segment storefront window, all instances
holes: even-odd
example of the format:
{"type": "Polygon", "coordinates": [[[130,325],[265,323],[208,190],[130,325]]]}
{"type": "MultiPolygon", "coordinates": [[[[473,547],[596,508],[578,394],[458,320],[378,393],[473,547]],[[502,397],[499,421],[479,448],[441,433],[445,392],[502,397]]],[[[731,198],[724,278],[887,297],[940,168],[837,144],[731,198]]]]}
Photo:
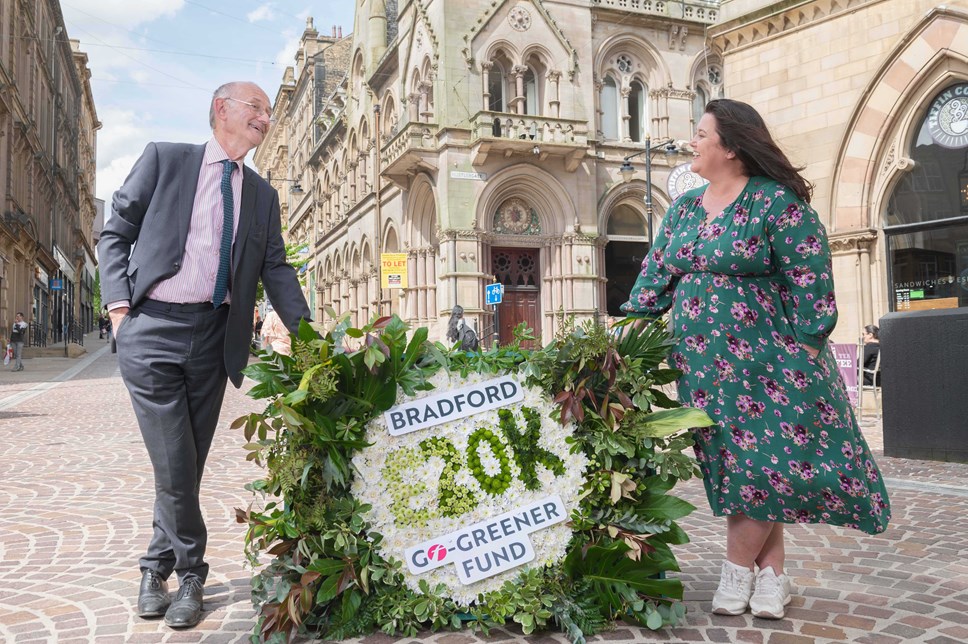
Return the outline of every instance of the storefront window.
{"type": "Polygon", "coordinates": [[[887,243],[891,311],[905,311],[968,306],[968,210],[960,197],[966,175],[962,168],[968,167],[968,82],[947,87],[938,94],[928,108],[908,154],[914,162],[912,170],[899,181],[889,199],[884,230],[887,243]]]}

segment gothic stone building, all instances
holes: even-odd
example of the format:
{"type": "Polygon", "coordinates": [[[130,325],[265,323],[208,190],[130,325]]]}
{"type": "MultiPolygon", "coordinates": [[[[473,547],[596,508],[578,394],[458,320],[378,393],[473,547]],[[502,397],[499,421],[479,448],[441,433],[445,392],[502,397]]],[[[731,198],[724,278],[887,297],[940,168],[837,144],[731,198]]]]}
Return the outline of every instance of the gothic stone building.
{"type": "Polygon", "coordinates": [[[321,37],[309,22],[294,68],[286,71],[275,107],[276,120],[255,161],[280,187],[290,242],[308,255],[306,289],[318,317],[349,312],[359,325],[377,314],[395,313],[442,339],[451,308],[459,304],[485,337],[507,341],[518,322],[526,322],[544,342],[551,338],[559,311],[581,319],[619,313],[655,229],[674,195],[696,180],[674,142],[689,139],[704,101],[721,93],[722,61],[709,46],[705,30],[718,20],[719,0],[596,0],[586,3],[545,0],[497,0],[483,4],[443,0],[360,0],[351,37],[321,37]],[[631,160],[636,173],[627,184],[618,173],[625,157],[643,151],[649,136],[655,149],[649,185],[644,154],[631,160]],[[502,304],[486,305],[485,286],[496,282],[505,285],[502,304]],[[346,65],[341,67],[334,48],[345,39],[346,65]],[[645,210],[648,191],[654,206],[650,221],[645,210]],[[386,254],[404,254],[404,262],[394,264],[386,254]],[[381,279],[381,257],[388,262],[381,279]]]}

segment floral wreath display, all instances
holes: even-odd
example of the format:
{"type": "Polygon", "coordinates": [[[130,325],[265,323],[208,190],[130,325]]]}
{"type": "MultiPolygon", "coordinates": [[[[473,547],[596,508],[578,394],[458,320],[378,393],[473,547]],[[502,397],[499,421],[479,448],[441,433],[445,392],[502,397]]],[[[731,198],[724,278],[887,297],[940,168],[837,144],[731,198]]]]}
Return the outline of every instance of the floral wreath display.
{"type": "Polygon", "coordinates": [[[354,496],[373,508],[364,517],[383,538],[382,554],[407,563],[401,570],[407,586],[419,593],[421,580],[444,590],[459,606],[469,607],[479,594],[499,590],[506,580],[516,577],[520,564],[553,565],[563,558],[572,535],[566,520],[577,507],[588,461],[584,454],[568,449],[575,424],[553,421],[554,406],[545,392],[524,385],[515,377],[491,378],[474,372],[465,379],[441,371],[430,380],[435,390],[408,401],[406,395],[395,407],[369,423],[365,440],[371,445],[357,453],[352,462],[358,474],[351,489],[354,496]],[[493,406],[454,421],[436,422],[451,415],[493,406]],[[417,429],[393,436],[412,427],[417,429]]]}
{"type": "Polygon", "coordinates": [[[663,324],[631,325],[618,334],[590,322],[580,327],[562,318],[558,337],[543,349],[527,350],[520,343],[535,340],[522,325],[511,345],[476,354],[428,340],[427,328],[410,333],[399,317],[378,319],[357,330],[343,317],[328,327],[304,323],[292,338],[293,356],[266,352],[244,372],[257,383],[248,395],[268,401],[264,411],[239,418],[233,426],[245,431],[247,458],[265,467],[265,476],[246,486],[263,499],[257,509],[237,510],[238,522],[246,524],[246,555],[253,570],[253,600],[259,614],[254,634],[265,641],[284,642],[297,632],[336,640],[380,631],[413,637],[420,630],[488,629],[514,622],[526,633],[557,627],[577,643],[623,619],[654,629],[678,623],[684,614],[681,582],[664,574],[679,569],[670,546],[689,542],[677,521],[695,508],[669,493],[676,482],[698,475],[688,428],[712,424],[702,410],[681,407],[661,390],[681,373],[662,364],[672,345],[663,324]]]}

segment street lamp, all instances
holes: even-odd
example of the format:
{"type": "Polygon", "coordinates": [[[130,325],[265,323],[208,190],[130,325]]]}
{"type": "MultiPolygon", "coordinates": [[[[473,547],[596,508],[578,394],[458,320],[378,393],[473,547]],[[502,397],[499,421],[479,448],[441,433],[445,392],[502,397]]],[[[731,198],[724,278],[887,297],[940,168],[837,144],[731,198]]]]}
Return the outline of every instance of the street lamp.
{"type": "Polygon", "coordinates": [[[634,169],[630,160],[641,155],[645,155],[646,161],[646,189],[645,204],[649,246],[651,251],[653,243],[652,203],[651,159],[654,152],[662,150],[668,155],[678,154],[680,147],[670,139],[665,139],[655,145],[651,145],[651,136],[646,132],[645,141],[645,149],[624,157],[620,172],[624,183],[628,183],[633,179],[634,169]]]}

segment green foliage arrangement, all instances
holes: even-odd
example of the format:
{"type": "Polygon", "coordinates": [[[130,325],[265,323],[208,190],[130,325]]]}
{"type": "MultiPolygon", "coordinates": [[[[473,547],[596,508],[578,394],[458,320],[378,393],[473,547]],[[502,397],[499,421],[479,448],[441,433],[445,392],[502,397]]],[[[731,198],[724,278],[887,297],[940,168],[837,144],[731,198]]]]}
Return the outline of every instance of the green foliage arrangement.
{"type": "MultiPolygon", "coordinates": [[[[264,466],[267,475],[246,487],[264,498],[261,509],[237,510],[238,521],[247,525],[245,554],[253,567],[252,596],[259,615],[252,641],[285,642],[298,632],[339,639],[380,631],[413,637],[419,630],[474,628],[483,630],[514,622],[526,633],[552,628],[563,630],[577,644],[621,618],[654,629],[676,624],[684,616],[681,581],[664,575],[679,569],[670,546],[689,542],[677,522],[695,507],[669,493],[677,482],[699,475],[697,465],[686,452],[693,444],[687,428],[712,424],[702,411],[681,407],[658,388],[675,380],[680,372],[662,366],[672,344],[661,322],[623,327],[617,336],[599,325],[563,324],[555,340],[539,350],[522,349],[521,342],[534,339],[519,327],[514,344],[481,353],[465,353],[428,339],[426,328],[408,334],[406,324],[395,317],[379,319],[358,330],[343,320],[329,329],[304,323],[292,341],[293,355],[265,354],[245,371],[257,384],[249,394],[268,403],[264,411],[239,418],[233,425],[245,431],[247,458],[264,466]],[[365,427],[370,420],[395,404],[398,390],[408,395],[431,389],[428,379],[440,369],[459,374],[515,374],[554,397],[558,422],[576,422],[570,450],[583,452],[589,463],[579,506],[571,515],[572,538],[565,558],[556,565],[520,568],[516,577],[464,608],[421,579],[419,593],[403,583],[402,562],[381,556],[381,538],[363,518],[368,508],[351,496],[353,454],[365,447],[365,427]],[[360,343],[359,350],[344,349],[348,337],[360,343]]],[[[534,463],[522,470],[523,480],[534,482],[534,463]]],[[[496,426],[479,439],[492,442],[500,431],[496,426]]],[[[536,431],[531,422],[513,431],[536,431]]]]}

